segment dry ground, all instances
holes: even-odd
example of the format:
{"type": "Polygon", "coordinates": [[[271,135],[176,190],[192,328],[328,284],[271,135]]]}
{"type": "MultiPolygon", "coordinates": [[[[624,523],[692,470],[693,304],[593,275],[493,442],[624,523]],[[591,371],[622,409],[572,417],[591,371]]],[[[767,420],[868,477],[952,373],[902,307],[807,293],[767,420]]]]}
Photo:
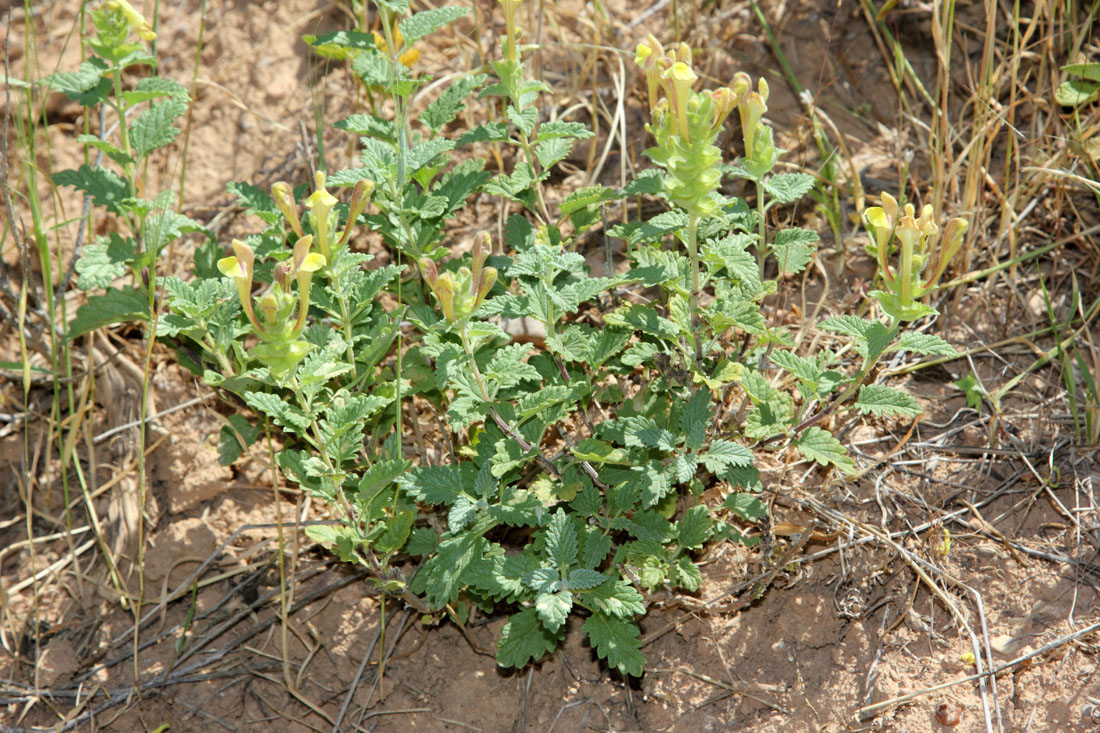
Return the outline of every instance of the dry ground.
{"type": "MultiPolygon", "coordinates": [[[[769,78],[774,94],[770,113],[794,164],[820,167],[807,112],[779,71],[777,47],[819,107],[818,118],[839,149],[844,217],[906,175],[909,186],[943,210],[974,218],[969,263],[974,272],[1057,243],[1018,267],[974,278],[943,298],[938,328],[966,357],[898,375],[927,408],[918,424],[883,421],[855,425],[844,435],[865,470],[857,480],[842,482],[776,467],[766,475],[774,522],[756,552],[717,546],[702,557],[704,584],[695,597],[654,597],[643,628],[650,667],[643,678],[624,680],[601,665],[578,637],[546,661],[520,673],[500,671],[491,655],[502,617],[430,628],[393,600],[384,605],[362,580],[288,525],[328,515],[291,490],[274,495],[261,452],[228,469],[217,466],[216,435],[228,410],[163,351],[156,353],[148,462],[154,495],[145,510],[144,594],[154,600],[137,632],[107,575],[137,457],[124,440],[94,440],[137,412],[129,363],[142,363],[140,332],[122,329],[80,346],[82,374],[93,354],[120,350],[86,420],[88,441],[76,451],[100,495],[85,502],[72,475],[61,481],[47,385],[33,385],[25,409],[20,376],[5,371],[0,381],[0,729],[269,731],[326,730],[584,731],[1100,730],[1100,521],[1094,434],[1075,429],[1066,384],[1083,389],[1082,368],[1099,378],[1091,306],[1098,296],[1097,199],[1074,175],[1096,179],[1096,104],[1074,116],[1051,100],[1061,64],[1098,54],[1088,9],[1066,10],[1061,2],[1024,3],[1013,21],[1010,3],[959,3],[948,63],[929,4],[901,2],[878,25],[871,2],[763,2],[775,48],[748,3],[530,2],[524,26],[542,45],[536,68],[561,92],[551,110],[579,104],[601,133],[559,186],[562,195],[590,178],[616,184],[642,164],[641,92],[630,63],[633,46],[649,31],[669,40],[677,30],[700,52],[714,84],[740,70],[769,78]],[[767,557],[782,559],[769,591],[749,608],[730,611],[732,597],[765,570],[767,557]],[[970,408],[954,382],[970,373],[997,399],[970,408]],[[936,150],[937,109],[948,111],[950,146],[936,150]],[[1064,380],[1062,351],[1041,359],[1059,344],[1083,358],[1064,380]],[[892,67],[891,36],[897,40],[912,73],[892,67]],[[1071,324],[1052,337],[1043,288],[1057,320],[1071,324]],[[281,593],[279,547],[284,547],[288,592],[281,593]],[[975,657],[998,674],[974,679],[975,657]],[[65,532],[65,498],[73,504],[71,531],[65,532]]],[[[215,1],[160,2],[160,73],[197,86],[187,139],[183,208],[225,239],[251,226],[224,191],[228,181],[305,181],[316,154],[316,116],[330,123],[353,111],[354,90],[346,70],[310,55],[300,35],[348,26],[339,3],[215,1]],[[200,25],[205,36],[196,75],[191,75],[200,25]]],[[[777,297],[774,318],[794,323],[847,309],[873,272],[849,221],[839,242],[809,209],[797,215],[824,235],[819,265],[777,297]]],[[[11,74],[75,68],[81,55],[73,27],[79,2],[32,2],[34,34],[28,36],[20,8],[7,15],[11,74]]],[[[495,42],[501,26],[497,3],[479,0],[476,17],[422,44],[421,68],[439,74],[462,71],[495,42]]],[[[58,170],[80,163],[78,108],[57,96],[48,98],[38,166],[58,170]]],[[[43,189],[56,204],[57,244],[66,257],[75,239],[81,201],[43,189]]],[[[333,129],[324,134],[330,165],[353,154],[353,140],[333,129]]],[[[158,171],[160,189],[180,182],[182,139],[158,171]]],[[[494,203],[478,202],[459,227],[492,226],[500,214],[494,203]]],[[[1,254],[13,282],[22,277],[15,237],[6,237],[1,254]]],[[[18,343],[8,326],[0,343],[0,360],[19,361],[18,343]]],[[[183,273],[191,253],[180,247],[164,266],[183,273]]],[[[120,561],[132,589],[140,574],[120,561]]]]}

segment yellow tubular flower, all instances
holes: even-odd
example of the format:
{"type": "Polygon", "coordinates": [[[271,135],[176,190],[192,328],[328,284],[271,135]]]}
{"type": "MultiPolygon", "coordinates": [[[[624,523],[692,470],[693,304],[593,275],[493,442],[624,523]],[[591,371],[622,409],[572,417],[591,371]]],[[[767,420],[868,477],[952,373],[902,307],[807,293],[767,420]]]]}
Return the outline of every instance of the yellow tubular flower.
{"type": "Polygon", "coordinates": [[[908,306],[912,301],[912,284],[914,250],[923,235],[913,215],[912,205],[907,205],[905,214],[895,228],[895,234],[901,244],[901,263],[899,276],[900,284],[900,290],[899,294],[903,306],[908,306]]]}
{"type": "Polygon", "coordinates": [[[686,63],[678,61],[662,74],[662,79],[670,81],[671,89],[670,100],[675,112],[680,135],[686,140],[690,141],[690,135],[687,120],[687,104],[691,88],[698,78],[690,66],[686,63]]]}
{"type": "Polygon", "coordinates": [[[290,185],[282,180],[272,185],[272,194],[277,206],[291,226],[294,231],[299,237],[303,236],[297,208],[290,185]]]}
{"type": "Polygon", "coordinates": [[[243,242],[235,239],[230,243],[236,255],[220,259],[217,264],[220,272],[224,275],[234,279],[243,308],[252,325],[259,330],[260,326],[253,311],[251,295],[251,291],[255,256],[251,248],[243,242]]]}
{"type": "Polygon", "coordinates": [[[321,254],[329,261],[329,238],[328,233],[329,217],[332,210],[339,201],[325,189],[325,174],[319,170],[316,175],[316,190],[306,200],[306,205],[311,211],[316,238],[321,254]]]}

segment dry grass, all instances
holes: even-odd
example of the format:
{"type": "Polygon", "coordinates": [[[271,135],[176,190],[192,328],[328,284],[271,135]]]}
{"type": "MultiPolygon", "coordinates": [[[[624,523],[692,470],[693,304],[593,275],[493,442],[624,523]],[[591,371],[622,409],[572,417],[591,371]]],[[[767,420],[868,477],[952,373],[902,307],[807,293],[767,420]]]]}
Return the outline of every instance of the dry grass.
{"type": "MultiPolygon", "coordinates": [[[[984,730],[1011,730],[997,678],[1030,665],[1053,664],[1064,646],[1096,658],[1095,623],[1085,619],[1031,653],[995,663],[984,596],[947,568],[947,554],[906,542],[946,528],[999,543],[1005,554],[1071,569],[1081,590],[1096,586],[1100,508],[1094,486],[1100,425],[1100,332],[1095,323],[1100,302],[1100,103],[1067,110],[1053,100],[1066,63],[1100,58],[1095,2],[877,4],[701,3],[546,3],[526,3],[528,38],[539,44],[535,66],[559,93],[547,101],[547,117],[585,118],[598,134],[551,200],[597,180],[619,186],[644,166],[639,87],[629,51],[644,30],[689,41],[719,83],[739,68],[769,69],[769,81],[788,97],[773,112],[794,161],[822,175],[818,223],[826,243],[818,266],[781,296],[797,307],[792,325],[810,342],[813,315],[850,308],[844,295],[861,286],[858,214],[885,187],[972,221],[963,255],[936,297],[946,338],[966,348],[961,359],[886,366],[940,387],[941,401],[958,398],[952,380],[970,374],[976,403],[898,430],[885,450],[861,454],[863,485],[829,486],[819,495],[774,496],[777,511],[800,512],[802,528],[815,524],[833,545],[782,558],[745,581],[746,590],[787,570],[859,548],[882,558],[900,557],[913,592],[936,597],[970,644],[977,671],[944,684],[978,684],[984,730]],[[871,99],[848,69],[885,69],[895,97],[871,99]],[[1059,531],[1035,532],[1027,517],[1041,503],[1056,517],[1059,531]],[[815,41],[796,49],[807,30],[819,33],[815,41]]],[[[70,119],[40,87],[28,96],[13,83],[6,87],[2,159],[4,222],[0,281],[0,446],[0,671],[0,721],[13,725],[57,723],[65,730],[102,725],[179,685],[206,680],[213,689],[251,675],[283,687],[296,702],[279,713],[302,729],[333,730],[431,709],[373,711],[353,695],[367,667],[377,671],[367,701],[383,700],[388,686],[383,669],[407,631],[403,620],[387,642],[381,626],[349,685],[322,699],[302,682],[325,641],[289,619],[359,579],[328,574],[303,535],[284,526],[324,515],[301,496],[271,485],[268,471],[254,473],[293,515],[242,527],[210,551],[179,559],[190,571],[155,588],[144,583],[144,553],[156,521],[147,462],[169,437],[155,427],[180,407],[141,400],[142,384],[156,381],[170,355],[126,329],[65,343],[60,331],[80,297],[71,287],[74,259],[89,236],[86,203],[70,199],[48,183],[59,142],[96,122],[70,119]],[[62,628],[81,656],[69,680],[53,686],[39,657],[62,628]],[[171,664],[155,674],[138,666],[138,653],[165,640],[176,646],[171,664]],[[242,651],[276,628],[282,637],[246,669],[242,651]],[[130,614],[131,624],[100,635],[102,619],[119,606],[130,614]],[[254,590],[274,565],[281,574],[265,594],[254,590]],[[223,595],[200,608],[196,598],[208,586],[223,595]],[[103,673],[129,666],[107,685],[103,673]],[[229,641],[227,628],[247,629],[229,641]]],[[[56,2],[6,13],[8,78],[34,82],[72,57],[83,28],[56,2]]],[[[482,2],[473,22],[426,52],[434,71],[474,69],[494,47],[500,28],[496,3],[482,2]]],[[[224,61],[224,81],[330,15],[316,10],[261,48],[224,61]]],[[[868,719],[943,688],[932,686],[848,712],[868,719]]],[[[306,132],[292,166],[308,167],[316,137],[306,132]]],[[[234,212],[221,206],[205,217],[219,229],[233,227],[234,212]]],[[[166,168],[184,189],[188,146],[166,168]]],[[[714,598],[668,605],[703,615],[720,602],[714,598]]],[[[780,467],[776,485],[800,482],[796,467],[780,467]]],[[[224,85],[198,76],[191,81],[218,96],[224,85]]],[[[729,694],[755,695],[749,686],[715,682],[729,694]]],[[[182,204],[197,212],[217,202],[187,199],[182,204]]],[[[892,618],[905,618],[905,597],[892,618]]],[[[626,205],[615,217],[638,216],[626,205]]],[[[299,120],[275,119],[292,130],[299,120]]]]}

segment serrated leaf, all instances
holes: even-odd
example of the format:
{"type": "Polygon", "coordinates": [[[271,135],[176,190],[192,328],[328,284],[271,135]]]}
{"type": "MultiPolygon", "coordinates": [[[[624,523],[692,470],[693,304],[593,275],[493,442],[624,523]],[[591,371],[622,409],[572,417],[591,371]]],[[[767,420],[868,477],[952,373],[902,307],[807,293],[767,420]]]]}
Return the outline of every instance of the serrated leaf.
{"type": "Polygon", "coordinates": [[[746,521],[755,522],[767,515],[767,506],[751,493],[735,492],[728,495],[723,503],[724,508],[746,521]]]}
{"type": "Polygon", "coordinates": [[[685,484],[691,481],[697,471],[699,460],[696,456],[690,453],[681,453],[676,455],[672,463],[673,476],[678,483],[685,484]]]}
{"type": "Polygon", "coordinates": [[[684,406],[680,419],[681,434],[685,436],[685,444],[688,449],[696,451],[701,448],[705,439],[706,427],[712,415],[710,407],[711,396],[709,390],[700,388],[695,391],[684,406]]]}
{"type": "Polygon", "coordinates": [[[462,75],[457,81],[453,83],[429,104],[420,116],[419,121],[435,133],[439,133],[444,127],[455,119],[457,115],[465,106],[467,97],[476,89],[483,84],[487,77],[483,74],[462,75]]]}
{"type": "Polygon", "coordinates": [[[496,657],[497,665],[504,667],[521,667],[533,660],[537,660],[556,649],[561,639],[561,633],[555,633],[546,628],[540,623],[536,609],[527,608],[511,616],[503,628],[498,643],[496,657]]]}
{"type": "Polygon", "coordinates": [[[125,208],[124,202],[130,195],[129,187],[123,179],[112,171],[102,167],[92,167],[86,164],[77,169],[60,171],[52,175],[53,182],[60,186],[69,185],[92,196],[93,203],[97,206],[102,206],[112,213],[122,215],[125,208]]]}
{"type": "Polygon", "coordinates": [[[467,487],[467,479],[461,467],[454,465],[445,466],[421,466],[413,467],[398,480],[403,489],[413,498],[419,501],[432,504],[452,505],[467,487]]]}
{"type": "Polygon", "coordinates": [[[799,452],[805,457],[823,466],[832,465],[847,473],[855,472],[855,464],[847,454],[842,444],[829,432],[816,426],[810,426],[794,443],[799,452]]]}
{"type": "Polygon", "coordinates": [[[258,425],[252,425],[243,415],[235,414],[227,418],[229,425],[222,425],[219,435],[219,465],[229,466],[238,458],[245,448],[252,445],[259,437],[261,430],[258,425]]]}
{"type": "Polygon", "coordinates": [[[65,338],[70,340],[101,327],[117,323],[125,323],[149,320],[149,303],[147,294],[140,291],[131,286],[124,286],[117,290],[109,288],[101,295],[90,296],[87,303],[79,308],[74,319],[69,325],[69,331],[65,338]]]}
{"type": "Polygon", "coordinates": [[[922,411],[919,405],[911,395],[903,391],[883,385],[870,384],[862,386],[854,406],[863,414],[873,414],[877,416],[888,415],[903,415],[911,418],[919,415],[922,411]]]}
{"type": "Polygon", "coordinates": [[[677,542],[684,549],[698,549],[709,539],[713,528],[713,523],[708,508],[704,505],[696,505],[688,510],[676,524],[677,542]]]}
{"type": "Polygon", "coordinates": [[[515,127],[529,137],[532,133],[537,119],[537,109],[530,107],[522,110],[518,109],[513,105],[509,105],[506,111],[507,117],[515,127]]]}
{"type": "Polygon", "coordinates": [[[78,274],[77,287],[82,290],[105,288],[112,282],[126,273],[128,263],[133,262],[135,246],[132,239],[124,238],[117,232],[110,232],[107,237],[97,236],[95,242],[85,246],[80,258],[76,262],[75,269],[78,274]]]}
{"type": "Polygon", "coordinates": [[[122,95],[127,104],[130,105],[163,97],[168,97],[185,102],[189,101],[189,93],[184,85],[172,79],[154,76],[141,78],[136,82],[133,90],[124,91],[122,95]]]}
{"type": "Polygon", "coordinates": [[[645,613],[644,599],[634,586],[620,578],[609,578],[605,582],[582,595],[580,601],[593,610],[597,610],[609,616],[624,618],[645,613]]]}
{"type": "Polygon", "coordinates": [[[815,245],[819,240],[818,234],[814,231],[798,228],[788,228],[779,231],[771,245],[775,257],[783,274],[796,274],[800,272],[812,261],[815,250],[815,245]]]}
{"type": "Polygon", "coordinates": [[[575,563],[578,549],[578,544],[576,530],[570,518],[560,507],[552,516],[548,524],[546,532],[546,553],[557,568],[565,568],[575,563]]]}
{"type": "Polygon", "coordinates": [[[747,447],[722,439],[715,439],[711,444],[706,453],[699,456],[710,473],[719,473],[732,466],[741,467],[752,465],[753,459],[753,454],[747,447]]]}
{"type": "Polygon", "coordinates": [[[451,22],[468,14],[471,9],[463,7],[444,6],[413,14],[399,20],[399,27],[406,45],[410,45],[417,40],[434,32],[451,22]]]}
{"type": "Polygon", "coordinates": [[[242,394],[246,404],[253,409],[271,418],[275,423],[296,433],[302,434],[311,424],[310,417],[278,395],[270,393],[249,391],[242,394]]]}
{"type": "Polygon", "coordinates": [[[413,528],[406,546],[406,552],[415,557],[424,557],[434,553],[438,545],[438,536],[435,531],[427,527],[413,528]]]}
{"type": "Polygon", "coordinates": [[[641,676],[646,657],[640,652],[641,645],[639,628],[633,622],[605,615],[597,612],[586,620],[582,629],[588,636],[600,659],[606,660],[608,665],[624,674],[635,676],[641,676]]]}
{"type": "Polygon", "coordinates": [[[887,350],[891,352],[896,351],[907,351],[924,355],[955,357],[958,353],[955,348],[942,338],[933,334],[907,331],[901,334],[896,343],[887,350]]]}
{"type": "Polygon", "coordinates": [[[82,134],[77,136],[77,142],[102,151],[112,160],[122,166],[128,166],[134,163],[135,159],[130,155],[124,152],[105,140],[101,140],[93,135],[82,134]]]}
{"type": "Polygon", "coordinates": [[[187,103],[178,99],[171,99],[149,105],[132,123],[129,130],[129,138],[131,146],[138,158],[148,156],[151,152],[172,142],[179,133],[179,129],[172,123],[187,110],[187,103]]]}
{"type": "Polygon", "coordinates": [[[110,66],[100,58],[93,57],[81,63],[76,71],[60,72],[46,76],[41,81],[51,89],[63,93],[70,99],[86,107],[91,107],[105,99],[112,86],[109,74],[110,66]]]}
{"type": "Polygon", "coordinates": [[[535,608],[541,622],[550,632],[557,632],[564,624],[572,607],[573,601],[573,594],[567,590],[561,590],[551,593],[541,593],[536,597],[535,608]]]}
{"type": "Polygon", "coordinates": [[[559,138],[541,139],[535,148],[535,153],[538,160],[544,171],[548,170],[569,155],[573,146],[573,139],[561,137],[559,138]]]}
{"type": "Polygon", "coordinates": [[[411,509],[400,511],[386,521],[384,531],[373,542],[372,548],[378,552],[385,554],[394,553],[401,549],[409,538],[411,529],[416,517],[416,512],[411,509]]]}
{"type": "Polygon", "coordinates": [[[774,175],[764,182],[764,189],[775,202],[781,204],[792,203],[800,199],[814,187],[814,177],[808,174],[800,172],[796,173],[785,173],[774,175]]]}
{"type": "Polygon", "coordinates": [[[657,337],[674,338],[680,331],[674,322],[657,314],[654,308],[640,304],[634,304],[622,307],[605,315],[604,321],[609,325],[635,329],[657,337]]]}
{"type": "Polygon", "coordinates": [[[458,536],[443,541],[438,547],[437,554],[427,560],[418,573],[425,573],[425,596],[431,607],[437,610],[456,600],[463,587],[462,576],[466,569],[483,555],[488,545],[487,541],[474,531],[470,530],[458,536]]]}
{"type": "Polygon", "coordinates": [[[608,578],[600,572],[590,569],[581,568],[571,571],[567,579],[567,583],[570,589],[577,590],[587,590],[592,589],[606,582],[608,578]]]}

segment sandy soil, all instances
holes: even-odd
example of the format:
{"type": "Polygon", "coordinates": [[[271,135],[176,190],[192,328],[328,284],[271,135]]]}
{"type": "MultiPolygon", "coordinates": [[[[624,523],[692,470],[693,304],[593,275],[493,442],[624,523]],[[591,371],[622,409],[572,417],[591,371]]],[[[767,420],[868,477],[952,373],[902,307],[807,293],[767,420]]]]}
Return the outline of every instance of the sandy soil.
{"type": "MultiPolygon", "coordinates": [[[[157,409],[195,402],[158,420],[149,461],[153,495],[145,513],[144,595],[159,600],[135,637],[133,613],[118,606],[102,554],[86,534],[29,546],[21,499],[23,431],[0,437],[0,729],[58,725],[75,718],[80,730],[263,731],[333,730],[506,731],[973,731],[992,730],[1100,731],[1098,508],[1093,457],[1075,446],[1056,376],[1040,370],[1012,392],[998,421],[969,409],[952,383],[971,368],[960,361],[906,379],[927,410],[918,426],[879,420],[857,427],[845,436],[868,471],[857,481],[840,483],[775,467],[766,477],[774,524],[757,552],[717,546],[699,558],[705,582],[694,598],[654,596],[643,626],[649,670],[637,681],[608,672],[577,634],[553,657],[523,672],[501,671],[490,654],[504,618],[475,618],[464,630],[450,623],[429,626],[395,601],[383,602],[367,582],[288,526],[281,536],[275,523],[324,519],[327,511],[292,491],[274,494],[262,451],[250,453],[230,470],[217,465],[217,435],[228,408],[162,352],[153,382],[157,409]],[[783,560],[769,590],[750,607],[729,612],[730,593],[783,560]],[[37,601],[26,578],[74,554],[77,561],[37,579],[37,601]],[[984,670],[1013,662],[994,678],[973,679],[976,649],[984,670]],[[798,548],[793,533],[817,520],[815,540],[798,548]],[[280,597],[280,573],[292,579],[290,595],[280,597]]],[[[251,226],[224,191],[227,181],[305,181],[316,161],[315,113],[332,123],[356,108],[346,74],[310,53],[299,37],[348,24],[338,5],[307,0],[209,2],[187,148],[183,211],[211,225],[222,240],[251,226]]],[[[896,151],[916,142],[898,131],[894,88],[856,5],[805,2],[763,5],[795,73],[845,135],[866,189],[876,192],[897,179],[896,151]]],[[[562,99],[612,98],[619,59],[572,44],[597,42],[631,49],[646,31],[670,35],[668,6],[645,17],[635,4],[610,0],[606,20],[575,2],[559,3],[560,30],[532,12],[526,25],[547,44],[539,60],[547,80],[581,79],[562,99]]],[[[812,162],[816,154],[801,107],[783,80],[748,5],[723,3],[682,20],[715,80],[726,80],[738,69],[769,76],[775,95],[770,116],[785,135],[791,162],[812,162]]],[[[997,341],[1044,316],[1033,300],[1039,285],[1025,282],[1018,297],[983,291],[947,305],[944,335],[958,345],[997,341]]],[[[422,66],[437,73],[469,67],[480,48],[492,48],[501,26],[496,2],[481,1],[478,16],[422,45],[422,66]]],[[[822,257],[834,279],[827,294],[816,276],[785,293],[786,305],[808,314],[823,294],[826,312],[845,308],[845,295],[871,272],[858,244],[826,242],[822,257]]],[[[161,3],[161,73],[190,85],[201,18],[199,0],[161,3]]],[[[68,35],[78,3],[35,2],[42,39],[37,58],[43,69],[76,67],[79,43],[68,35]]],[[[77,107],[56,96],[47,105],[54,169],[79,163],[77,107]]],[[[641,157],[640,88],[627,57],[629,159],[615,146],[601,170],[609,183],[641,157]]],[[[34,536],[56,533],[65,497],[57,475],[38,477],[34,536]]],[[[933,46],[919,11],[897,30],[919,72],[934,73],[933,46]]],[[[998,360],[976,355],[973,369],[996,386],[1028,366],[1034,356],[1022,348],[998,360]]],[[[130,475],[125,448],[102,454],[93,477],[98,486],[130,475]]],[[[163,159],[149,186],[179,186],[183,139],[163,159]]],[[[324,154],[338,167],[355,151],[348,135],[328,129],[324,154]]],[[[18,73],[30,53],[17,22],[8,48],[18,73]]],[[[122,331],[109,344],[140,363],[140,338],[122,331]]],[[[22,403],[18,381],[1,380],[5,412],[22,403]]],[[[166,266],[184,272],[191,251],[180,246],[166,266]]],[[[111,513],[111,487],[92,503],[103,518],[111,513]]],[[[69,219],[81,204],[62,190],[58,199],[69,219]]],[[[34,409],[49,412],[49,390],[32,393],[34,409]]],[[[90,429],[96,435],[113,424],[106,408],[90,429]]],[[[138,572],[120,564],[127,586],[137,587],[138,572]]],[[[18,268],[18,254],[5,242],[4,263],[18,268]]],[[[41,437],[32,424],[30,452],[41,455],[41,437]]],[[[74,223],[58,236],[76,238],[74,223]]],[[[80,500],[73,515],[87,523],[80,500]]]]}

